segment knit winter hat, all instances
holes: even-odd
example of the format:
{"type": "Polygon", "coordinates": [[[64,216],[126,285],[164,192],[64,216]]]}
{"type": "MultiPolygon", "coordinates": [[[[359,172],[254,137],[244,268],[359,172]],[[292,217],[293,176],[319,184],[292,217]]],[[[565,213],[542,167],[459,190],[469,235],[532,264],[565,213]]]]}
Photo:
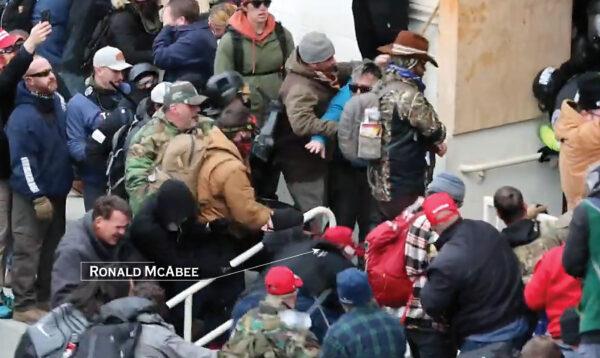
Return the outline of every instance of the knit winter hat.
{"type": "Polygon", "coordinates": [[[324,33],[316,32],[308,32],[302,39],[298,47],[298,52],[303,62],[310,64],[315,64],[323,62],[334,56],[335,52],[333,44],[330,40],[324,33]]]}
{"type": "Polygon", "coordinates": [[[442,172],[434,177],[432,181],[428,186],[426,191],[428,195],[436,193],[443,192],[447,193],[453,198],[455,202],[460,203],[464,202],[465,190],[465,185],[463,181],[458,177],[452,174],[446,172],[442,172]]]}
{"type": "Polygon", "coordinates": [[[336,277],[337,285],[337,290],[339,301],[343,304],[357,306],[361,306],[365,305],[371,301],[373,297],[372,290],[369,284],[366,273],[356,268],[349,268],[338,273],[336,277]]]}

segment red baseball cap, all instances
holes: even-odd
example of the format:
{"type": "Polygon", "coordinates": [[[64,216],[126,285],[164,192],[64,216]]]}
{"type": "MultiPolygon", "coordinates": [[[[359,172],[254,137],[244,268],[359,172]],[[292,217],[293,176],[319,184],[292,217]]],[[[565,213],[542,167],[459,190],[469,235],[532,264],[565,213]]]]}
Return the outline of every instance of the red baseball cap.
{"type": "Polygon", "coordinates": [[[322,236],[323,239],[331,243],[341,247],[344,251],[350,255],[355,255],[360,257],[364,256],[364,249],[355,243],[352,238],[353,231],[351,228],[343,226],[338,226],[334,227],[330,227],[326,229],[322,236]]]}
{"type": "Polygon", "coordinates": [[[14,45],[19,39],[19,37],[10,34],[6,31],[4,29],[0,28],[0,49],[3,49],[14,45]]]}
{"type": "Polygon", "coordinates": [[[425,198],[422,207],[427,218],[431,225],[438,225],[446,222],[456,215],[461,215],[455,202],[449,194],[442,192],[431,195],[425,198]],[[440,217],[439,213],[446,213],[440,217]]]}
{"type": "Polygon", "coordinates": [[[268,293],[276,296],[291,294],[299,288],[303,286],[303,282],[301,278],[294,274],[292,270],[285,266],[275,266],[268,271],[265,278],[265,285],[268,293]]]}

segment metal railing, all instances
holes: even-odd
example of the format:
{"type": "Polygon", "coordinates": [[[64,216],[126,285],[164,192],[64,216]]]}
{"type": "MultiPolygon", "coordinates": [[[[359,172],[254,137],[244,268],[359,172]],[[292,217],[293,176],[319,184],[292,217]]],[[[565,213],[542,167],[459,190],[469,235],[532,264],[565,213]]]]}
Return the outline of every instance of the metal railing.
{"type": "MultiPolygon", "coordinates": [[[[184,301],[184,339],[189,342],[191,341],[191,334],[193,295],[210,284],[219,277],[214,278],[204,279],[195,283],[166,302],[166,305],[171,309],[184,301]]],[[[319,216],[325,216],[330,227],[337,226],[336,220],[334,214],[329,208],[321,207],[316,207],[303,214],[305,223],[319,216]]],[[[264,247],[264,243],[260,242],[230,261],[230,266],[234,268],[239,266],[262,250],[264,247]]],[[[234,322],[230,319],[195,343],[198,345],[205,345],[228,330],[234,322]]]]}
{"type": "Polygon", "coordinates": [[[541,153],[532,154],[514,157],[506,159],[496,160],[478,164],[461,164],[458,169],[463,173],[477,173],[482,179],[485,175],[485,171],[500,168],[539,160],[541,156],[541,153]]]}

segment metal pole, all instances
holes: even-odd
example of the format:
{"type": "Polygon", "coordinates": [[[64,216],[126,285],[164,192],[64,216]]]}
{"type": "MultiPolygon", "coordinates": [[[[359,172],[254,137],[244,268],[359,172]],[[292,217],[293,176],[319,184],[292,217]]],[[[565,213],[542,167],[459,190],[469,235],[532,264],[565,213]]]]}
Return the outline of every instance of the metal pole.
{"type": "Polygon", "coordinates": [[[192,325],[192,311],[193,297],[194,296],[190,295],[185,298],[184,324],[184,340],[190,343],[192,339],[191,335],[192,325]]]}
{"type": "Polygon", "coordinates": [[[198,346],[204,346],[227,331],[228,330],[233,326],[233,319],[230,319],[197,341],[194,344],[198,346]]]}
{"type": "Polygon", "coordinates": [[[171,299],[166,302],[166,305],[170,308],[172,308],[185,300],[188,296],[193,294],[212,283],[216,279],[213,278],[201,280],[189,287],[185,290],[181,292],[171,299]]]}

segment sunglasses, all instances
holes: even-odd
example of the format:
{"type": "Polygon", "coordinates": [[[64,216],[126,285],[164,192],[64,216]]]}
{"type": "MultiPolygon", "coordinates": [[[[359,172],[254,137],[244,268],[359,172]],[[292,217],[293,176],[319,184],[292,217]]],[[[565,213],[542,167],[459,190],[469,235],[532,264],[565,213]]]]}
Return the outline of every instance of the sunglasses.
{"type": "Polygon", "coordinates": [[[271,0],[251,0],[253,1],[249,1],[245,2],[246,6],[248,4],[252,4],[254,8],[258,8],[257,9],[263,4],[264,4],[266,8],[269,8],[271,4],[271,0]]]}
{"type": "Polygon", "coordinates": [[[233,134],[235,133],[244,131],[245,132],[254,132],[256,129],[256,125],[252,123],[248,123],[242,126],[233,127],[221,128],[221,131],[225,134],[233,134]]]}
{"type": "Polygon", "coordinates": [[[350,85],[349,83],[349,88],[352,93],[358,93],[360,90],[360,93],[366,93],[371,91],[372,89],[372,87],[367,86],[363,86],[351,83],[350,85]]]}
{"type": "Polygon", "coordinates": [[[25,76],[28,77],[37,77],[41,78],[49,76],[53,71],[52,69],[48,69],[43,71],[28,75],[25,76]]]}
{"type": "Polygon", "coordinates": [[[15,52],[19,50],[23,44],[24,42],[24,40],[20,40],[11,46],[1,49],[0,50],[0,55],[2,54],[6,54],[15,52]]]}

